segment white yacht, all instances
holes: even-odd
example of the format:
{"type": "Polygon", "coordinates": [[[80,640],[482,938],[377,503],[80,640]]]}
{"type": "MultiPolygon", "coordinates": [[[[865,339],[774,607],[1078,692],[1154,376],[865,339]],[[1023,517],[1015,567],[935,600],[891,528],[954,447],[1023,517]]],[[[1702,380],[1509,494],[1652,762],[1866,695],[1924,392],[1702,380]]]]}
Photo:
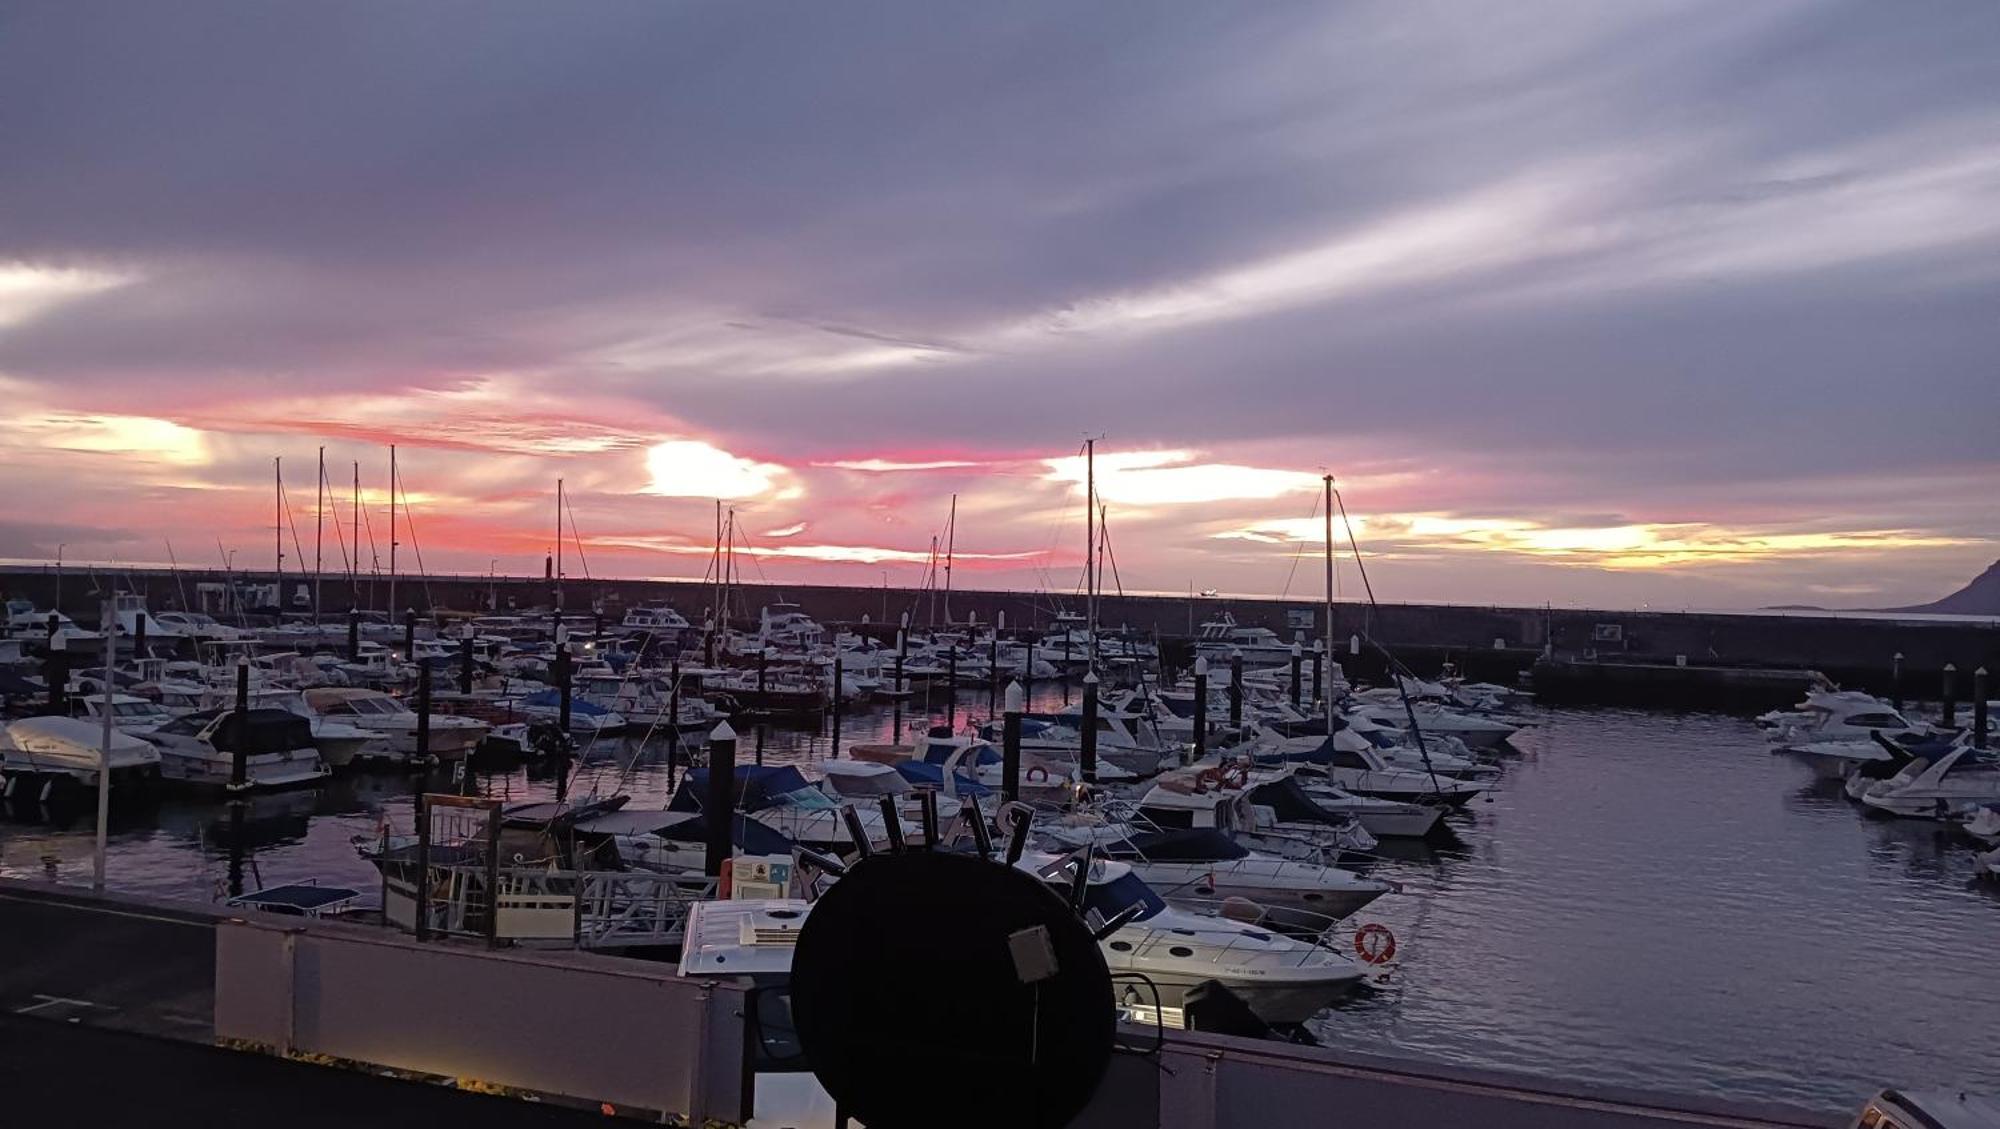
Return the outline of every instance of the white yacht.
{"type": "Polygon", "coordinates": [[[158,747],[163,779],[199,787],[226,787],[232,784],[234,756],[241,750],[245,760],[245,789],[276,788],[317,782],[329,773],[314,744],[308,720],[283,710],[253,709],[242,713],[232,710],[203,710],[179,717],[156,730],[150,740],[158,747]]]}
{"type": "Polygon", "coordinates": [[[1833,741],[1870,740],[1870,734],[1879,732],[1889,736],[1919,735],[1927,731],[1926,727],[1915,725],[1889,704],[1872,695],[1856,691],[1814,691],[1809,693],[1796,714],[1782,719],[1776,740],[1782,748],[1833,741]]]}
{"type": "Polygon", "coordinates": [[[1362,706],[1353,714],[1378,726],[1406,733],[1412,714],[1422,734],[1454,738],[1473,748],[1495,748],[1519,731],[1519,727],[1494,719],[1458,711],[1433,702],[1414,702],[1407,708],[1381,704],[1362,706]]]}
{"type": "MultiPolygon", "coordinates": [[[[178,716],[177,712],[158,702],[142,697],[114,692],[111,697],[110,708],[114,729],[133,737],[144,738],[178,716]]],[[[107,708],[103,695],[93,693],[73,700],[81,718],[95,725],[100,725],[107,708]]]]}
{"type": "Polygon", "coordinates": [[[1213,663],[1228,664],[1235,655],[1241,654],[1245,666],[1289,666],[1295,644],[1285,640],[1269,628],[1238,625],[1230,613],[1224,611],[1219,618],[1201,624],[1195,642],[1195,653],[1213,663]]]}
{"type": "Polygon", "coordinates": [[[1870,785],[1859,798],[1872,809],[1896,816],[1947,819],[1986,804],[2000,803],[2000,761],[1995,761],[1982,750],[1962,745],[1934,760],[1917,756],[1893,777],[1870,785]]]}
{"type": "Polygon", "coordinates": [[[1326,781],[1323,777],[1301,778],[1295,770],[1289,769],[1256,771],[1249,774],[1247,798],[1260,828],[1268,822],[1280,829],[1307,819],[1319,819],[1321,815],[1350,818],[1371,836],[1378,838],[1424,838],[1437,828],[1445,809],[1442,805],[1409,803],[1350,793],[1326,781]]]}
{"type": "MultiPolygon", "coordinates": [[[[1341,953],[1266,925],[1265,910],[1244,900],[1229,904],[1231,916],[1211,915],[1173,906],[1125,863],[1103,860],[1092,863],[1084,904],[1087,922],[1102,923],[1137,903],[1138,915],[1099,942],[1112,974],[1141,974],[1159,994],[1158,1005],[1178,1018],[1190,990],[1207,980],[1223,984],[1268,1024],[1300,1024],[1352,990],[1365,976],[1360,966],[1341,953]]],[[[1147,987],[1131,979],[1116,981],[1123,1005],[1151,1008],[1156,1002],[1147,987]]],[[[1029,852],[1019,865],[1040,875],[1059,861],[1056,857],[1029,852]]]]}
{"type": "MultiPolygon", "coordinates": [[[[52,716],[20,719],[0,730],[0,769],[5,769],[5,796],[27,795],[21,790],[40,780],[40,796],[45,799],[57,779],[64,777],[94,788],[106,759],[102,722],[52,716]]],[[[140,787],[160,778],[162,756],[152,743],[114,728],[108,754],[113,791],[140,787]]]]}
{"type": "Polygon", "coordinates": [[[639,604],[627,611],[616,631],[622,635],[649,635],[663,645],[670,647],[679,645],[687,633],[692,632],[692,625],[682,614],[667,603],[639,604]]]}
{"type": "Polygon", "coordinates": [[[253,639],[253,632],[224,625],[204,613],[183,611],[149,612],[144,596],[134,593],[125,593],[113,596],[115,618],[121,632],[128,638],[135,637],[140,616],[146,616],[146,637],[160,640],[239,641],[253,639]]]}
{"type": "Polygon", "coordinates": [[[1490,781],[1458,779],[1444,774],[1392,764],[1369,741],[1344,729],[1329,739],[1290,739],[1307,741],[1320,740],[1319,747],[1300,762],[1301,783],[1310,789],[1317,774],[1344,792],[1411,803],[1438,803],[1459,807],[1491,789],[1490,781]]]}
{"type": "MultiPolygon", "coordinates": [[[[417,754],[418,715],[401,700],[377,690],[348,687],[305,690],[302,696],[308,715],[349,725],[385,739],[388,752],[405,757],[417,754]]],[[[460,760],[476,748],[490,727],[483,721],[433,711],[429,718],[429,754],[440,760],[460,760]]]]}

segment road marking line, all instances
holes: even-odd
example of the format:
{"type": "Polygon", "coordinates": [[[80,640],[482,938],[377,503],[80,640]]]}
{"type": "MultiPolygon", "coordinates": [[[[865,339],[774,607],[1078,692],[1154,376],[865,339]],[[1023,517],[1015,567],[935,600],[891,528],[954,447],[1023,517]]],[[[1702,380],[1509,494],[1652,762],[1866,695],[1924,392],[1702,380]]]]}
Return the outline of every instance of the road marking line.
{"type": "Polygon", "coordinates": [[[106,1005],[101,1005],[90,1001],[36,993],[33,997],[41,1002],[14,1009],[15,1014],[27,1014],[45,1008],[60,1006],[68,1006],[98,1010],[116,1010],[106,1005]]]}

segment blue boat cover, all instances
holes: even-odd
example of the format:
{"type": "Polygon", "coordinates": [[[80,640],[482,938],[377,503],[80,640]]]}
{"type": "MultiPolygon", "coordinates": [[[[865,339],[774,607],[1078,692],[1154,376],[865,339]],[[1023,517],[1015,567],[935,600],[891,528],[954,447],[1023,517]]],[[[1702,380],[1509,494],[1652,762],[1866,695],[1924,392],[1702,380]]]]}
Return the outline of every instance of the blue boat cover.
{"type": "MultiPolygon", "coordinates": [[[[786,836],[765,824],[743,815],[738,815],[732,822],[731,837],[735,847],[744,853],[769,855],[788,854],[796,844],[786,836]]],[[[699,816],[657,829],[653,833],[664,840],[687,843],[705,843],[708,831],[706,815],[699,816]]]]}
{"type": "MultiPolygon", "coordinates": [[[[560,709],[560,690],[550,689],[522,698],[521,703],[524,707],[554,709],[560,709]]],[[[572,695],[571,716],[595,717],[613,712],[572,695]]]]}
{"type": "Polygon", "coordinates": [[[1167,830],[1133,834],[1124,840],[1100,845],[1097,851],[1104,856],[1115,859],[1141,858],[1153,861],[1228,861],[1246,857],[1250,852],[1221,831],[1211,828],[1167,830]]]}
{"type": "MultiPolygon", "coordinates": [[[[795,766],[787,765],[737,765],[732,791],[735,809],[746,812],[753,812],[777,805],[778,796],[812,787],[795,766]]],[[[709,774],[708,768],[689,768],[667,809],[674,811],[702,811],[708,794],[709,774]]]]}
{"type": "MultiPolygon", "coordinates": [[[[912,784],[920,786],[928,785],[943,788],[943,769],[941,765],[906,760],[893,765],[897,772],[912,784]]],[[[984,796],[992,791],[963,773],[954,773],[954,781],[957,793],[984,796]]]]}

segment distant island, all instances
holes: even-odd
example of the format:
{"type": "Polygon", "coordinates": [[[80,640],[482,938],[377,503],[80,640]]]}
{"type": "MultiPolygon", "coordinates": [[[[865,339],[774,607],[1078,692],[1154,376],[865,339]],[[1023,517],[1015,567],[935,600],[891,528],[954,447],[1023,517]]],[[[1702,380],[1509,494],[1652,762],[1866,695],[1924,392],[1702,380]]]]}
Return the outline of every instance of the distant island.
{"type": "Polygon", "coordinates": [[[1957,615],[1988,617],[2000,616],[2000,559],[1996,561],[1981,574],[1956,592],[1927,604],[1891,608],[1831,609],[1818,605],[1796,604],[1769,605],[1758,609],[1765,611],[1809,612],[1828,612],[1844,610],[1879,612],[1957,615]]]}
{"type": "Polygon", "coordinates": [[[1903,612],[1981,616],[2000,616],[2000,559],[1961,589],[1936,601],[1927,604],[1882,610],[1903,612]]]}

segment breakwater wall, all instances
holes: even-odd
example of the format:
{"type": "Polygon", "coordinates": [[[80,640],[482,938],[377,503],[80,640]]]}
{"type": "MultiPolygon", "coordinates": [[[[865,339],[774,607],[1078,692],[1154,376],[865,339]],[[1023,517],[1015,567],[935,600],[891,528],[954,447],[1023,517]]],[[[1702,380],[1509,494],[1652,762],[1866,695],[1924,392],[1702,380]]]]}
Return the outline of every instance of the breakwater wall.
{"type": "MultiPolygon", "coordinates": [[[[1939,698],[1945,665],[1956,666],[1957,697],[1966,699],[1976,667],[2000,670],[2000,619],[1856,614],[1678,612],[1431,604],[1368,605],[1344,601],[1336,605],[1332,648],[1352,678],[1379,678],[1384,662],[1372,648],[1351,649],[1356,635],[1380,640],[1415,671],[1430,675],[1450,661],[1469,677],[1511,682],[1545,655],[1572,664],[1685,666],[1684,684],[1702,679],[1701,671],[1759,668],[1821,671],[1840,684],[1893,693],[1899,653],[1903,693],[1916,700],[1939,698]]],[[[881,632],[907,612],[916,626],[973,619],[988,625],[1004,614],[1010,631],[1043,631],[1061,609],[1081,611],[1077,598],[1021,591],[960,591],[944,594],[905,588],[738,584],[730,603],[735,623],[753,626],[760,607],[783,599],[830,625],[864,625],[881,632]]],[[[1228,611],[1239,624],[1261,626],[1310,644],[1322,635],[1320,605],[1310,600],[1110,595],[1100,598],[1100,623],[1172,642],[1187,639],[1206,621],[1228,611]]],[[[272,575],[196,570],[93,570],[71,566],[60,580],[62,609],[83,624],[93,624],[108,590],[143,593],[154,610],[185,607],[219,612],[226,592],[252,586],[271,591],[272,575]]],[[[396,603],[421,614],[547,609],[553,586],[543,577],[407,576],[396,579],[396,603]]],[[[613,625],[635,604],[667,600],[699,625],[714,603],[715,588],[699,582],[569,578],[563,585],[563,607],[587,614],[595,607],[613,625]]],[[[330,576],[320,587],[321,607],[328,616],[343,615],[350,605],[387,610],[389,583],[383,576],[353,584],[330,576]]],[[[0,570],[0,591],[49,608],[56,599],[58,580],[53,567],[13,566],[0,570]]],[[[288,574],[284,594],[293,607],[310,607],[310,580],[288,574]]]]}

